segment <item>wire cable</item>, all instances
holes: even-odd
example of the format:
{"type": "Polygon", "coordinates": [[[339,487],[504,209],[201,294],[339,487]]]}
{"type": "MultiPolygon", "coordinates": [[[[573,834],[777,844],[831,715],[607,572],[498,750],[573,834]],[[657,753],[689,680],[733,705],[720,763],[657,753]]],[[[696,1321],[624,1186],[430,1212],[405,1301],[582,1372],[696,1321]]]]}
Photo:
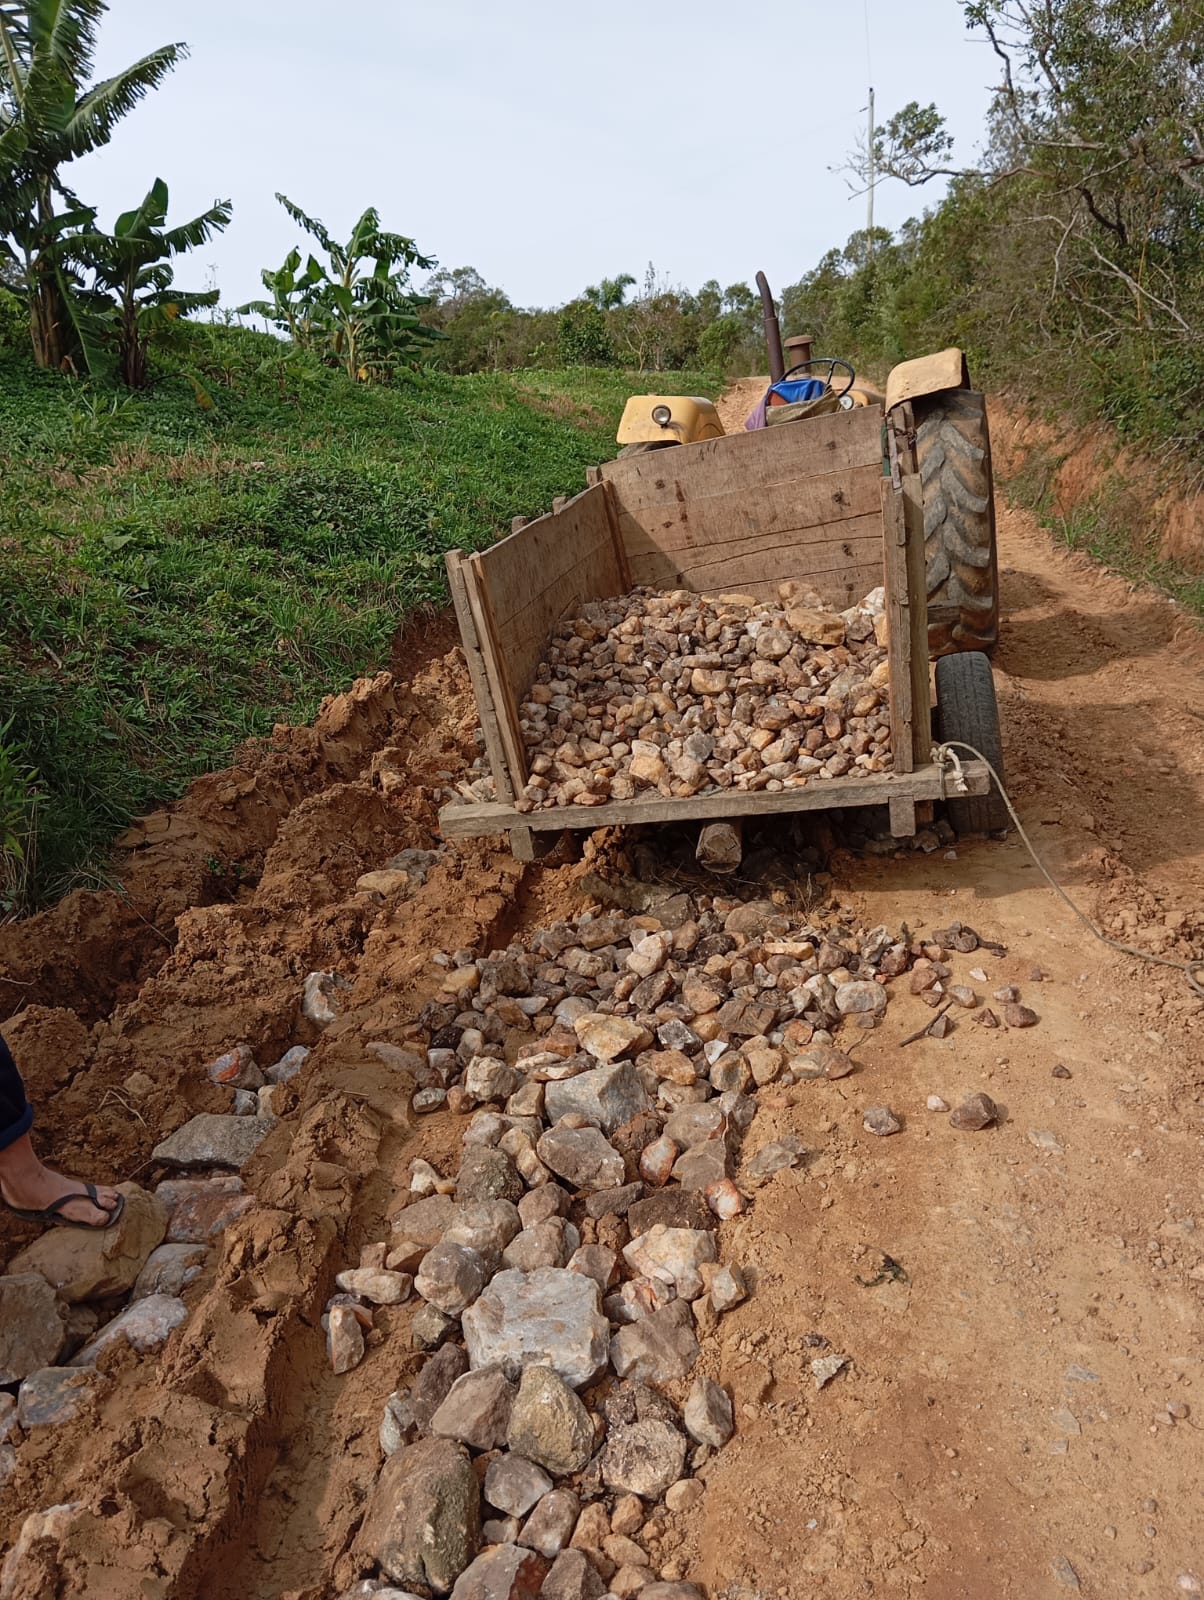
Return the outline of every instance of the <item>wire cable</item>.
{"type": "Polygon", "coordinates": [[[1168,967],[1183,973],[1189,986],[1200,999],[1204,999],[1204,959],[1183,961],[1156,955],[1110,938],[1100,931],[1088,916],[1079,908],[1055,879],[1037,853],[994,766],[980,751],[961,741],[945,741],[934,749],[933,758],[944,774],[952,770],[958,780],[961,776],[961,764],[954,751],[961,749],[986,765],[1017,830],[1033,861],[1050,886],[1094,937],[1103,944],[1119,952],[1152,964],[1168,967]]]}

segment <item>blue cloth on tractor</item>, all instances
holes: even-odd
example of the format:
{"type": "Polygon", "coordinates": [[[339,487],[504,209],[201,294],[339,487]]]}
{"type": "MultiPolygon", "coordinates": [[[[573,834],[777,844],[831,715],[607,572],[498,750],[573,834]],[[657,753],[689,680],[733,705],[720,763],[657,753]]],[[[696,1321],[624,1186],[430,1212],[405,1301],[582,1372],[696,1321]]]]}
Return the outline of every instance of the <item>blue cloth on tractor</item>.
{"type": "Polygon", "coordinates": [[[826,386],[825,381],[815,378],[804,378],[800,379],[785,379],[771,385],[770,393],[778,395],[787,403],[807,402],[818,398],[825,392],[826,386]]]}

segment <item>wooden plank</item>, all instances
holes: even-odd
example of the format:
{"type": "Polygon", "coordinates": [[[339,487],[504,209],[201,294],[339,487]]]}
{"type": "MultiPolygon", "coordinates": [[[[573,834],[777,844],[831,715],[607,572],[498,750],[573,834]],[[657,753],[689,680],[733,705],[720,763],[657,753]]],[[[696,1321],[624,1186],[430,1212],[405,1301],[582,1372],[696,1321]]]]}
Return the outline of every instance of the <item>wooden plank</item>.
{"type": "Polygon", "coordinates": [[[508,835],[511,852],[516,860],[525,863],[532,863],[545,858],[559,848],[564,837],[563,833],[550,832],[536,833],[528,826],[511,827],[508,835]]]}
{"type": "Polygon", "coordinates": [[[449,581],[449,585],[482,729],[486,750],[499,799],[509,802],[515,797],[477,631],[468,596],[464,571],[465,559],[459,550],[448,551],[445,558],[449,581]]]}
{"type": "Polygon", "coordinates": [[[556,512],[533,520],[508,537],[472,558],[488,600],[497,643],[499,671],[515,709],[528,692],[551,631],[562,618],[576,615],[589,600],[623,593],[627,587],[620,569],[603,486],[590,487],[556,512]]]}
{"type": "Polygon", "coordinates": [[[706,593],[742,592],[760,599],[777,599],[779,585],[790,579],[813,587],[827,604],[842,610],[857,602],[882,582],[881,511],[826,526],[819,530],[805,530],[806,538],[792,539],[789,535],[759,543],[755,541],[718,559],[704,551],[695,563],[682,553],[668,556],[655,551],[629,558],[632,582],[660,590],[684,588],[706,593]]]}
{"type": "Polygon", "coordinates": [[[913,753],[915,765],[920,766],[929,763],[932,748],[931,725],[932,696],[928,650],[924,521],[921,480],[918,473],[904,471],[902,475],[902,493],[906,534],[906,558],[908,591],[913,600],[910,606],[910,664],[913,717],[913,753]]]}
{"type": "Polygon", "coordinates": [[[520,726],[518,704],[509,679],[505,653],[493,611],[491,591],[482,573],[479,554],[473,554],[463,566],[467,592],[477,630],[502,744],[515,794],[521,792],[527,781],[526,752],[520,726]]]}
{"type": "Polygon", "coordinates": [[[914,719],[912,681],[910,668],[911,632],[906,547],[907,537],[902,492],[895,489],[890,478],[881,479],[882,539],[888,632],[889,706],[892,751],[895,771],[905,773],[914,769],[914,719]]]}
{"type": "Polygon", "coordinates": [[[622,585],[622,592],[626,593],[634,586],[627,552],[619,525],[619,513],[613,488],[609,485],[602,484],[606,511],[622,585]]]}
{"type": "Polygon", "coordinates": [[[890,829],[892,836],[898,838],[913,838],[917,830],[917,803],[913,798],[906,796],[892,796],[889,803],[890,829]]]}
{"type": "Polygon", "coordinates": [[[741,432],[713,440],[622,458],[601,465],[600,477],[614,484],[621,506],[633,510],[735,489],[750,493],[775,484],[882,462],[881,413],[874,406],[805,419],[780,428],[741,432]]]}
{"type": "Polygon", "coordinates": [[[876,462],[866,467],[766,485],[751,493],[738,486],[721,493],[690,494],[688,498],[652,508],[624,506],[621,525],[630,558],[650,551],[728,554],[755,541],[799,534],[800,530],[818,530],[837,522],[879,512],[880,465],[876,462]]]}
{"type": "MultiPolygon", "coordinates": [[[[667,798],[657,794],[595,806],[563,806],[523,813],[502,803],[450,804],[440,811],[440,831],[447,838],[503,833],[523,825],[534,831],[570,829],[594,830],[603,827],[701,819],[706,820],[854,806],[888,804],[893,797],[934,800],[941,794],[941,769],[931,764],[909,774],[889,773],[815,781],[802,788],[774,792],[721,790],[686,798],[667,798]]],[[[962,768],[971,794],[987,793],[991,779],[984,763],[969,760],[962,768]]]]}

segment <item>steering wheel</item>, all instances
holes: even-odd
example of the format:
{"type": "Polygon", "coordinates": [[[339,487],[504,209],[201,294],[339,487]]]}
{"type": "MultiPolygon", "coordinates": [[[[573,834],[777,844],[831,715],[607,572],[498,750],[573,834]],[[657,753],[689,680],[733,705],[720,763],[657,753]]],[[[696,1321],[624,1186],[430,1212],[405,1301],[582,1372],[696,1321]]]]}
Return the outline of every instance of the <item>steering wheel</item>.
{"type": "Polygon", "coordinates": [[[838,400],[850,391],[855,380],[855,373],[853,367],[845,361],[832,358],[819,358],[800,363],[788,370],[780,381],[784,381],[797,375],[804,375],[822,380],[838,400]],[[839,391],[835,390],[833,382],[836,369],[843,369],[843,373],[847,373],[847,380],[839,391]],[[818,367],[826,370],[826,376],[815,371],[818,367]]]}

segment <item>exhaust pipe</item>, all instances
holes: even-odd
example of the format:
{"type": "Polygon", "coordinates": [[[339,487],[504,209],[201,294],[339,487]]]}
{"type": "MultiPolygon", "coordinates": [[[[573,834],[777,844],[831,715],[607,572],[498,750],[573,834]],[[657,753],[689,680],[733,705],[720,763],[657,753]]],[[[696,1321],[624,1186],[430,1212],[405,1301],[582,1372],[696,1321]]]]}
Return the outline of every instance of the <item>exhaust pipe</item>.
{"type": "Polygon", "coordinates": [[[773,297],[765,275],[761,270],[756,273],[756,281],[761,297],[765,335],[769,361],[771,380],[778,383],[786,372],[779,324],[773,297]]]}

